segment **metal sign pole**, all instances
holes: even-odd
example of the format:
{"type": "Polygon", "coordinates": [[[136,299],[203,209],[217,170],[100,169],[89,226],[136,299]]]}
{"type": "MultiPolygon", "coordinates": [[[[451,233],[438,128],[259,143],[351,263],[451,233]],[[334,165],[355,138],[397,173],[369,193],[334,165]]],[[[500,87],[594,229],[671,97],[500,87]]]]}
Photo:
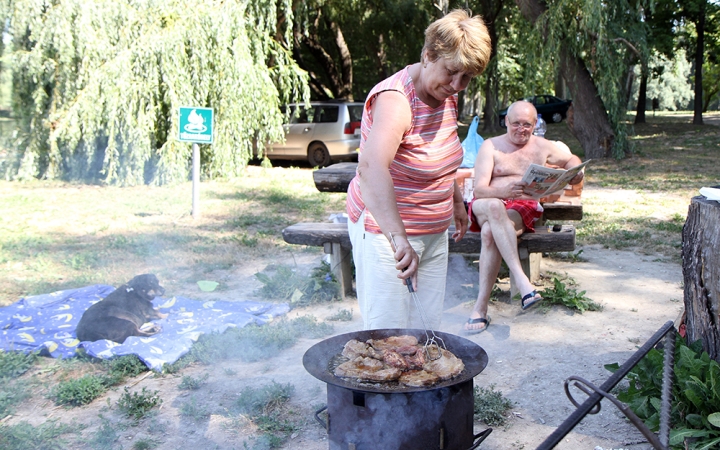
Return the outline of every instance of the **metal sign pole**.
{"type": "Polygon", "coordinates": [[[200,159],[199,146],[197,143],[193,143],[192,148],[192,217],[195,219],[199,218],[200,214],[199,207],[199,197],[200,175],[200,159]]]}
{"type": "Polygon", "coordinates": [[[192,218],[197,219],[200,215],[199,195],[200,181],[200,153],[198,143],[212,144],[213,140],[213,108],[191,107],[180,107],[178,112],[179,122],[179,141],[184,142],[192,142],[192,218]]]}

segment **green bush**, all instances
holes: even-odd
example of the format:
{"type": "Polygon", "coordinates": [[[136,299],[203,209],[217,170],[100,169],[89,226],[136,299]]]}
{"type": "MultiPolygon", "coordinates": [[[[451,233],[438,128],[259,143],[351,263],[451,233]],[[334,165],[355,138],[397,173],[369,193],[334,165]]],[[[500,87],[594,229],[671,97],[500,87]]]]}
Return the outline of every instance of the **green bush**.
{"type": "Polygon", "coordinates": [[[123,380],[127,377],[134,377],[149,370],[145,363],[144,363],[135,355],[127,355],[111,359],[104,362],[108,370],[110,376],[120,378],[118,379],[123,380]]]}
{"type": "Polygon", "coordinates": [[[544,308],[548,308],[553,305],[560,305],[582,313],[586,311],[601,311],[603,306],[584,296],[586,291],[577,292],[576,289],[569,287],[556,277],[553,277],[553,287],[545,289],[541,293],[544,301],[539,305],[544,308]]]}
{"type": "MultiPolygon", "coordinates": [[[[685,449],[685,440],[688,439],[689,449],[708,449],[720,447],[720,365],[709,357],[707,353],[702,351],[702,345],[699,340],[687,346],[678,334],[676,340],[671,408],[671,421],[670,444],[673,449],[685,449]]],[[[651,349],[626,376],[630,385],[616,396],[619,400],[626,403],[635,414],[653,431],[659,431],[661,402],[663,363],[664,357],[662,352],[656,349],[651,349]]],[[[604,366],[613,373],[619,369],[619,363],[604,366]]]]}
{"type": "Polygon", "coordinates": [[[494,389],[495,385],[491,385],[487,388],[476,386],[474,388],[474,418],[483,422],[489,426],[497,426],[504,425],[507,420],[506,414],[513,406],[513,402],[505,398],[501,392],[494,389]]]}
{"type": "Polygon", "coordinates": [[[117,404],[119,409],[128,417],[138,420],[144,417],[153,408],[162,404],[162,400],[158,396],[158,391],[148,392],[144,386],[140,393],[136,392],[130,393],[128,388],[126,386],[123,393],[118,400],[117,404]]]}
{"type": "Polygon", "coordinates": [[[95,375],[85,375],[83,377],[60,382],[52,391],[51,396],[57,405],[79,406],[88,404],[101,395],[106,391],[109,385],[109,381],[106,377],[95,375]]]}

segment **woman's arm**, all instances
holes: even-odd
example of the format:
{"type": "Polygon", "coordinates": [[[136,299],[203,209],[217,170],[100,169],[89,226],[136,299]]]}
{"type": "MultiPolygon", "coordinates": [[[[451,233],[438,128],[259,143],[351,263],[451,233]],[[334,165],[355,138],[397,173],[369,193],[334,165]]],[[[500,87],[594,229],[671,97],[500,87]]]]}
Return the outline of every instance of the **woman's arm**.
{"type": "Polygon", "coordinates": [[[407,99],[398,91],[386,91],[379,94],[371,108],[373,122],[358,162],[357,174],[363,201],[377,222],[384,235],[395,243],[395,258],[398,262],[395,267],[402,271],[399,277],[404,278],[413,277],[413,284],[417,286],[416,275],[419,258],[408,241],[406,231],[398,210],[394,187],[389,169],[404,135],[410,128],[412,121],[411,111],[407,99]]]}

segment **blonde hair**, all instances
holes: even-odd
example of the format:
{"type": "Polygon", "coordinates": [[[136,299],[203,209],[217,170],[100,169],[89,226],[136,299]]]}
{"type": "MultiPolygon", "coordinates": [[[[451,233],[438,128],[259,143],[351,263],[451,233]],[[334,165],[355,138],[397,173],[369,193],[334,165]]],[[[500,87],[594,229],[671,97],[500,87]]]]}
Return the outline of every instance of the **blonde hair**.
{"type": "Polygon", "coordinates": [[[487,29],[481,16],[471,16],[466,10],[456,9],[431,24],[425,31],[425,40],[423,51],[430,60],[434,61],[440,58],[444,58],[463,70],[478,75],[484,71],[489,61],[491,52],[491,40],[487,29]]]}

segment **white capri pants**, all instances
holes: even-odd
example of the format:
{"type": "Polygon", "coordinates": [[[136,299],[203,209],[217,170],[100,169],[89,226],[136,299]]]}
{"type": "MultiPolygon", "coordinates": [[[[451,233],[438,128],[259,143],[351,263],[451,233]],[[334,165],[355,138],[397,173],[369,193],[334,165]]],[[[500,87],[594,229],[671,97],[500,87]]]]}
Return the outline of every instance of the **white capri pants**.
{"type": "Polygon", "coordinates": [[[419,261],[417,295],[424,311],[425,324],[410,294],[407,286],[402,279],[397,278],[398,272],[391,245],[384,235],[365,232],[364,225],[365,212],[355,224],[348,219],[348,227],[356,273],[356,291],[365,330],[389,328],[423,328],[438,329],[442,315],[445,293],[448,258],[448,241],[446,232],[419,236],[408,236],[408,240],[419,257],[419,261]]]}

